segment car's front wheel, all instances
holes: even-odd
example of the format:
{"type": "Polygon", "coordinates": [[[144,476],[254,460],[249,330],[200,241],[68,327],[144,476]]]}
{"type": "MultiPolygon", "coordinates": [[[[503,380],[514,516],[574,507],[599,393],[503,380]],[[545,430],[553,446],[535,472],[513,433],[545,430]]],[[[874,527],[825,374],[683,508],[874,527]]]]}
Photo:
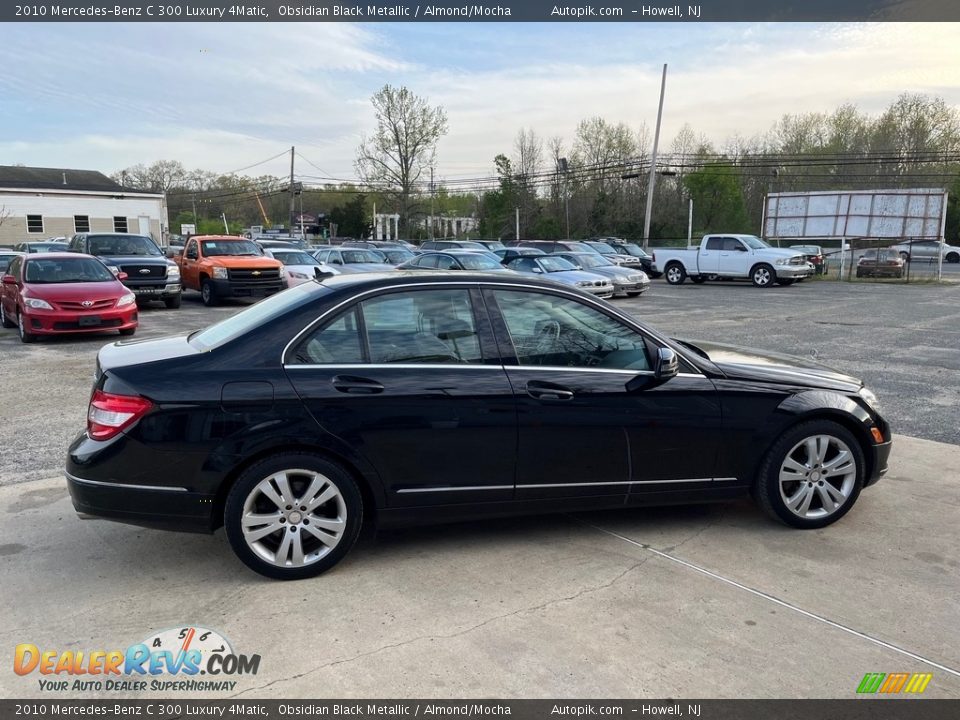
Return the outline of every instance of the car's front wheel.
{"type": "Polygon", "coordinates": [[[289,580],[313,577],[331,568],[345,556],[355,542],[362,523],[362,499],[357,485],[344,469],[320,456],[308,453],[290,453],[266,458],[244,471],[229,492],[225,509],[224,524],[229,541],[235,553],[251,569],[269,578],[289,580]]]}
{"type": "Polygon", "coordinates": [[[182,297],[179,293],[177,295],[169,297],[164,299],[164,303],[167,309],[176,309],[181,307],[182,297]]]}
{"type": "Polygon", "coordinates": [[[32,343],[36,341],[37,337],[35,334],[29,332],[26,328],[26,321],[22,312],[18,312],[17,318],[18,334],[22,343],[32,343]]]}
{"type": "Polygon", "coordinates": [[[850,510],[857,498],[864,482],[865,466],[864,454],[856,438],[843,426],[828,420],[817,420],[800,424],[784,433],[768,452],[762,463],[756,480],[755,495],[761,507],[771,516],[790,526],[805,529],[821,528],[838,520],[850,510]]]}
{"type": "Polygon", "coordinates": [[[217,304],[217,298],[215,289],[212,281],[208,279],[202,280],[201,289],[201,298],[204,305],[209,307],[217,304]]]}
{"type": "Polygon", "coordinates": [[[955,264],[960,263],[960,254],[956,253],[948,253],[944,259],[948,263],[955,264]]]}
{"type": "Polygon", "coordinates": [[[751,279],[754,286],[763,288],[772,286],[776,281],[776,273],[772,266],[765,264],[759,264],[751,271],[751,279]]]}

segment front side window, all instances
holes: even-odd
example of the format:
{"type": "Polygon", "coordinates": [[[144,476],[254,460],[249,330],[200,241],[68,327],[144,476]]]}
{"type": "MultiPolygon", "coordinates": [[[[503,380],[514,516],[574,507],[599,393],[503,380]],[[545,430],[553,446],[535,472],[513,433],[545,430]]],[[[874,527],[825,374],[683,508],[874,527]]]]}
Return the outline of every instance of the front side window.
{"type": "Polygon", "coordinates": [[[540,293],[509,291],[494,291],[495,296],[521,366],[537,366],[614,369],[640,371],[651,370],[645,340],[640,333],[594,308],[572,299],[540,293]]]}
{"type": "Polygon", "coordinates": [[[292,362],[298,364],[348,364],[366,362],[377,364],[435,364],[482,363],[482,355],[468,290],[417,290],[391,293],[362,301],[311,333],[296,349],[292,362]]]}
{"type": "Polygon", "coordinates": [[[744,250],[743,246],[740,241],[735,238],[726,237],[728,238],[723,238],[723,250],[729,252],[738,252],[744,250]]]}

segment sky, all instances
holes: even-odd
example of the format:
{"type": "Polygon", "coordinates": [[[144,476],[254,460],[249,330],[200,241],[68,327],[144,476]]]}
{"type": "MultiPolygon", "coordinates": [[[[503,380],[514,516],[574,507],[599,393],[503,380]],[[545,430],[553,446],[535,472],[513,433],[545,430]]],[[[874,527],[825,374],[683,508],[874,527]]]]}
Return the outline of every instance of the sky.
{"type": "Polygon", "coordinates": [[[877,114],[904,91],[930,93],[960,108],[960,26],[951,23],[817,24],[450,23],[152,24],[0,24],[0,164],[93,169],[109,173],[134,164],[179,159],[187,168],[255,175],[289,173],[289,155],[260,163],[297,146],[297,175],[306,180],[356,178],[353,161],[361,136],[374,128],[370,96],[385,84],[403,85],[447,110],[450,130],[438,146],[438,178],[490,176],[495,154],[510,153],[518,129],[531,128],[543,139],[561,135],[570,143],[579,120],[595,115],[636,128],[655,126],[661,69],[669,64],[661,146],[666,147],[685,123],[720,146],[733,135],[748,138],[765,133],[782,114],[832,110],[846,101],[877,114]]]}

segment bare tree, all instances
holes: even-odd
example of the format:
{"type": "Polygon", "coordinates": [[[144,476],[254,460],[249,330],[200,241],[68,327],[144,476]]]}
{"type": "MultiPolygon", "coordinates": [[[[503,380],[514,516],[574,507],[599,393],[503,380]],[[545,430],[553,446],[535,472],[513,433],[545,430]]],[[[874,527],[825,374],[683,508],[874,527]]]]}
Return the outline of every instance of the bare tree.
{"type": "Polygon", "coordinates": [[[12,212],[6,209],[6,206],[0,206],[0,226],[2,226],[4,222],[7,218],[11,216],[12,212]]]}
{"type": "Polygon", "coordinates": [[[532,129],[521,128],[516,136],[514,146],[514,160],[513,165],[517,186],[517,200],[520,211],[521,233],[529,235],[529,231],[535,221],[538,209],[537,186],[537,176],[540,170],[543,156],[543,143],[532,129]]]}
{"type": "Polygon", "coordinates": [[[394,199],[401,217],[401,231],[408,234],[416,187],[421,175],[435,163],[436,144],[447,131],[447,117],[443,107],[431,107],[425,98],[418,97],[405,87],[396,88],[386,85],[370,98],[374,108],[377,126],[372,137],[363,136],[357,151],[355,166],[360,177],[366,182],[379,186],[394,199]]]}

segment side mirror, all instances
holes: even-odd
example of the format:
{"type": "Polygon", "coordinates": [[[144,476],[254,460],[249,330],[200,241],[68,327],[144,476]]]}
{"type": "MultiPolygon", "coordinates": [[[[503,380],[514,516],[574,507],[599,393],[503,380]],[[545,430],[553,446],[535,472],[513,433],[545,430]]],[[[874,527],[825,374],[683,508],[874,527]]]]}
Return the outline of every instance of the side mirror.
{"type": "Polygon", "coordinates": [[[315,278],[318,280],[322,280],[334,276],[334,273],[326,271],[323,267],[319,266],[315,266],[315,278]]]}
{"type": "Polygon", "coordinates": [[[659,347],[654,369],[654,378],[659,381],[664,381],[677,376],[679,369],[679,360],[674,350],[667,347],[659,347]]]}
{"type": "Polygon", "coordinates": [[[742,245],[737,245],[737,251],[742,252],[747,252],[748,250],[749,249],[742,245]]]}
{"type": "Polygon", "coordinates": [[[118,280],[122,281],[128,278],[128,274],[125,272],[122,271],[118,272],[116,276],[118,280]]]}

